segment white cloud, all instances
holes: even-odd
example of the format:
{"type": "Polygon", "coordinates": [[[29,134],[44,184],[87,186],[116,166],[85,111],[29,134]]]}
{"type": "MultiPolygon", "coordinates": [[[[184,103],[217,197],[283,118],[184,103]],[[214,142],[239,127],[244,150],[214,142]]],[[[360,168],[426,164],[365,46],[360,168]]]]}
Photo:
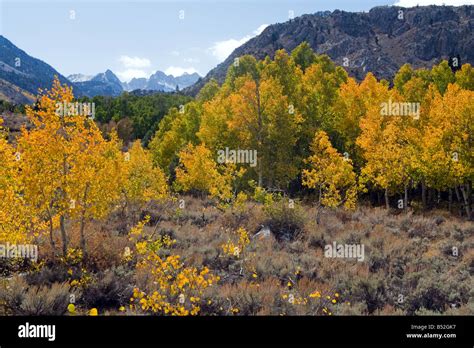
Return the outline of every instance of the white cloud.
{"type": "Polygon", "coordinates": [[[175,77],[180,76],[186,72],[186,73],[190,74],[194,73],[198,73],[198,71],[193,67],[184,68],[182,67],[170,66],[163,72],[168,75],[172,75],[175,77]]]}
{"type": "Polygon", "coordinates": [[[125,68],[138,68],[138,69],[142,68],[146,68],[151,66],[151,62],[148,58],[132,57],[124,55],[123,55],[118,59],[125,68]]]}
{"type": "Polygon", "coordinates": [[[474,0],[399,0],[394,4],[395,6],[408,7],[413,7],[419,5],[419,6],[436,5],[458,6],[465,5],[472,5],[474,4],[474,0]]]}
{"type": "Polygon", "coordinates": [[[128,82],[133,78],[147,78],[151,75],[147,68],[151,67],[151,61],[147,58],[141,58],[137,56],[132,57],[125,55],[121,55],[118,60],[122,66],[122,70],[117,72],[118,77],[123,81],[128,82]]]}
{"type": "Polygon", "coordinates": [[[150,74],[143,70],[139,69],[128,69],[121,71],[117,72],[117,74],[121,81],[129,82],[132,78],[147,78],[151,75],[150,74]]]}
{"type": "Polygon", "coordinates": [[[258,35],[263,32],[263,31],[269,24],[261,24],[257,29],[253,31],[252,35],[247,35],[239,39],[232,39],[221,41],[215,42],[213,46],[209,49],[214,56],[220,61],[224,61],[235,49],[243,44],[249,40],[253,37],[258,35]]]}

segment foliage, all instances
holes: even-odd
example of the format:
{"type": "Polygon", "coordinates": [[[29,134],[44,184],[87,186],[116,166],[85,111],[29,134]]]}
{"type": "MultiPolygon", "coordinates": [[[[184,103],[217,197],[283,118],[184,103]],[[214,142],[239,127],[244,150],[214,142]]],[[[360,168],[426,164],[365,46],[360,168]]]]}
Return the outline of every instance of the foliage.
{"type": "Polygon", "coordinates": [[[159,123],[170,108],[183,105],[190,101],[190,98],[178,94],[158,93],[145,96],[140,96],[125,92],[118,97],[98,96],[91,98],[81,98],[80,102],[91,102],[95,103],[95,119],[102,124],[113,122],[117,123],[124,118],[128,118],[131,120],[134,139],[151,139],[152,135],[156,130],[159,123]]]}
{"type": "Polygon", "coordinates": [[[140,141],[135,141],[129,151],[124,155],[123,172],[125,178],[122,190],[125,200],[128,204],[133,203],[143,204],[151,200],[157,200],[166,197],[168,191],[166,178],[162,170],[158,167],[154,167],[150,153],[142,147],[140,141]]]}
{"type": "MultiPolygon", "coordinates": [[[[197,315],[201,309],[200,304],[202,300],[203,291],[217,282],[220,279],[212,274],[206,266],[200,270],[194,267],[186,267],[181,261],[179,255],[172,255],[165,257],[160,257],[158,253],[162,246],[169,247],[174,241],[168,240],[161,241],[159,245],[155,244],[150,247],[150,241],[145,239],[140,242],[136,242],[135,247],[138,259],[136,266],[137,272],[146,271],[151,278],[152,285],[148,292],[141,291],[138,287],[133,290],[133,295],[130,299],[130,309],[136,311],[150,312],[159,314],[170,315],[197,315]]],[[[146,219],[139,223],[131,233],[133,238],[140,238],[146,219]]]]}
{"type": "Polygon", "coordinates": [[[222,245],[222,249],[224,254],[238,258],[245,252],[245,249],[250,242],[250,240],[247,232],[244,228],[240,227],[236,232],[236,235],[238,238],[237,242],[232,242],[234,241],[229,240],[224,244],[222,245]]]}
{"type": "Polygon", "coordinates": [[[0,216],[0,243],[20,244],[25,243],[33,237],[44,231],[45,227],[43,223],[37,214],[38,212],[34,206],[28,205],[21,193],[23,190],[23,184],[19,179],[17,175],[18,167],[18,159],[21,159],[20,155],[16,153],[14,147],[9,144],[5,138],[1,127],[2,121],[0,118],[0,216]]]}
{"type": "Polygon", "coordinates": [[[352,167],[351,160],[338,153],[332,146],[325,132],[321,131],[315,135],[311,148],[313,155],[306,160],[310,164],[311,170],[303,170],[303,185],[312,188],[318,188],[320,191],[320,200],[321,204],[331,207],[335,207],[342,204],[347,208],[355,209],[357,194],[357,188],[356,177],[352,167]]]}

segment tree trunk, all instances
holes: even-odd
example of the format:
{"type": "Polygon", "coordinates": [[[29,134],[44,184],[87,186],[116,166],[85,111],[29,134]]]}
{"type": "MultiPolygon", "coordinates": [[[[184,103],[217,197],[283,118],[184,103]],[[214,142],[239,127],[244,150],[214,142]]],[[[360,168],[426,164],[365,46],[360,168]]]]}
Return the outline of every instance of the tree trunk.
{"type": "Polygon", "coordinates": [[[89,188],[89,184],[86,184],[86,185],[83,198],[83,208],[81,213],[80,230],[80,235],[81,241],[80,239],[81,248],[83,252],[83,257],[86,258],[87,252],[86,248],[85,229],[85,216],[87,203],[87,199],[89,188]]]}
{"type": "MultiPolygon", "coordinates": [[[[66,223],[64,213],[60,215],[60,226],[62,242],[63,254],[64,258],[67,254],[68,246],[68,241],[65,223],[66,223]]],[[[63,177],[61,189],[60,187],[61,196],[66,202],[67,200],[67,196],[65,190],[64,190],[67,185],[67,155],[63,154],[63,170],[62,177],[62,179],[63,177]]],[[[64,127],[64,118],[60,117],[61,121],[64,127]]]]}
{"type": "Polygon", "coordinates": [[[457,186],[455,186],[455,192],[457,200],[460,204],[461,205],[459,211],[459,216],[462,216],[463,214],[463,209],[462,209],[463,204],[461,196],[459,192],[459,190],[457,186]]]}
{"type": "Polygon", "coordinates": [[[388,211],[389,207],[390,209],[389,202],[388,187],[387,189],[386,187],[385,192],[385,202],[386,208],[388,211]]]}
{"type": "MultiPolygon", "coordinates": [[[[470,197],[468,195],[469,191],[470,191],[469,187],[465,187],[463,186],[465,185],[461,185],[460,188],[464,201],[464,205],[468,221],[472,219],[470,203],[469,201],[470,197]]],[[[466,186],[470,185],[468,184],[466,184],[466,186]]]]}
{"type": "Polygon", "coordinates": [[[451,214],[452,210],[452,203],[453,199],[452,194],[452,190],[453,189],[449,188],[448,199],[448,210],[451,214]]]}
{"type": "Polygon", "coordinates": [[[80,227],[80,239],[81,237],[80,243],[83,254],[84,259],[85,258],[87,253],[86,248],[86,241],[84,233],[85,225],[85,216],[83,215],[81,216],[80,227]]]}
{"type": "Polygon", "coordinates": [[[53,223],[52,218],[53,217],[49,216],[49,220],[50,234],[50,243],[54,256],[56,253],[56,244],[55,246],[53,231],[54,233],[53,227],[53,223]]]}
{"type": "Polygon", "coordinates": [[[422,201],[423,209],[426,209],[427,207],[427,203],[426,190],[426,186],[423,180],[421,184],[422,196],[422,201]]]}
{"type": "Polygon", "coordinates": [[[319,203],[316,209],[316,224],[319,225],[320,225],[320,214],[321,206],[319,203]]]}
{"type": "Polygon", "coordinates": [[[65,219],[64,215],[61,215],[60,218],[60,226],[62,242],[63,256],[66,256],[67,254],[68,246],[68,242],[65,224],[65,219]]]}
{"type": "Polygon", "coordinates": [[[470,218],[468,219],[472,220],[474,217],[472,214],[472,181],[469,181],[468,179],[466,186],[467,184],[467,189],[466,187],[467,193],[467,203],[469,208],[470,214],[470,218]]]}
{"type": "Polygon", "coordinates": [[[404,192],[404,208],[405,212],[407,211],[408,203],[408,188],[406,184],[405,183],[404,192]]]}
{"type": "Polygon", "coordinates": [[[457,186],[455,186],[455,191],[458,202],[462,203],[462,200],[457,186]]]}

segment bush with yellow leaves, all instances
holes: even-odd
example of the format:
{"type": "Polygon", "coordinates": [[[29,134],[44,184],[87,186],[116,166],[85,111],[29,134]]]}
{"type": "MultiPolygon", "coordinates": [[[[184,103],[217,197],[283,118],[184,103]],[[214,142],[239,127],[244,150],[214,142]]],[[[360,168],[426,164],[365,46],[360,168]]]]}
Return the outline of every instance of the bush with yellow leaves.
{"type": "Polygon", "coordinates": [[[92,279],[90,274],[83,264],[84,259],[82,250],[75,248],[68,248],[66,255],[59,258],[60,263],[66,267],[69,280],[70,287],[84,287],[91,283],[92,279]]]}
{"type": "Polygon", "coordinates": [[[244,228],[240,227],[236,232],[236,234],[238,238],[237,242],[236,242],[229,240],[224,244],[221,246],[224,253],[224,254],[238,258],[240,257],[242,253],[243,253],[250,242],[249,236],[247,232],[244,228]]]}
{"type": "Polygon", "coordinates": [[[186,267],[180,259],[180,255],[161,256],[157,254],[162,247],[169,247],[175,242],[166,237],[153,241],[149,238],[143,238],[143,228],[150,217],[146,217],[144,221],[140,222],[131,232],[131,238],[136,241],[135,246],[137,257],[136,270],[145,272],[148,276],[150,281],[146,292],[136,287],[130,300],[130,310],[140,312],[148,312],[165,315],[196,315],[200,312],[203,293],[205,289],[217,283],[219,277],[213,275],[207,267],[200,270],[194,267],[186,267]]]}

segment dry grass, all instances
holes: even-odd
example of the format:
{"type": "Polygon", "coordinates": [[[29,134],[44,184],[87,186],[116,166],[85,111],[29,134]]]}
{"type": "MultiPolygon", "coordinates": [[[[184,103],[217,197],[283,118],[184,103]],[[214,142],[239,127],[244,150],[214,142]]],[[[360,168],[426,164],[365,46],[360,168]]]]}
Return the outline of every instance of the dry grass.
{"type": "MultiPolygon", "coordinates": [[[[178,254],[187,266],[201,267],[206,266],[221,279],[217,285],[207,289],[201,308],[201,315],[383,315],[392,314],[396,315],[441,313],[448,314],[474,314],[472,276],[474,265],[474,227],[471,223],[438,211],[425,214],[404,213],[395,215],[383,209],[362,207],[353,212],[326,209],[319,211],[319,225],[316,221],[316,208],[306,205],[297,207],[301,213],[297,219],[277,210],[272,212],[258,204],[248,202],[245,209],[221,211],[209,201],[184,196],[185,209],[178,209],[179,201],[149,204],[143,210],[126,217],[127,225],[132,226],[145,214],[153,217],[143,232],[149,235],[168,235],[177,241],[170,248],[161,250],[164,255],[178,254]],[[353,259],[324,257],[324,247],[332,242],[364,245],[365,257],[361,263],[353,259]],[[229,240],[235,240],[235,231],[240,227],[245,228],[251,236],[249,245],[239,257],[225,255],[221,246],[229,240]],[[281,229],[264,238],[252,238],[263,224],[281,229]],[[285,226],[291,226],[297,220],[301,231],[290,238],[282,238],[285,226]],[[458,256],[453,255],[453,248],[457,248],[458,256]],[[318,292],[322,296],[309,296],[318,292]],[[294,219],[287,225],[287,219],[294,219]]],[[[125,306],[134,286],[146,284],[146,274],[134,274],[133,262],[124,263],[122,255],[126,246],[132,247],[124,230],[124,217],[114,213],[106,222],[91,222],[87,227],[89,256],[85,264],[90,280],[82,288],[77,304],[78,308],[98,307],[100,313],[117,314],[119,305],[125,306]]],[[[49,262],[43,268],[52,268],[48,275],[28,277],[30,290],[45,285],[56,271],[54,262],[49,262]]],[[[71,242],[73,246],[79,246],[78,229],[73,225],[71,242]]],[[[43,243],[42,258],[52,256],[47,244],[43,243]]]]}

